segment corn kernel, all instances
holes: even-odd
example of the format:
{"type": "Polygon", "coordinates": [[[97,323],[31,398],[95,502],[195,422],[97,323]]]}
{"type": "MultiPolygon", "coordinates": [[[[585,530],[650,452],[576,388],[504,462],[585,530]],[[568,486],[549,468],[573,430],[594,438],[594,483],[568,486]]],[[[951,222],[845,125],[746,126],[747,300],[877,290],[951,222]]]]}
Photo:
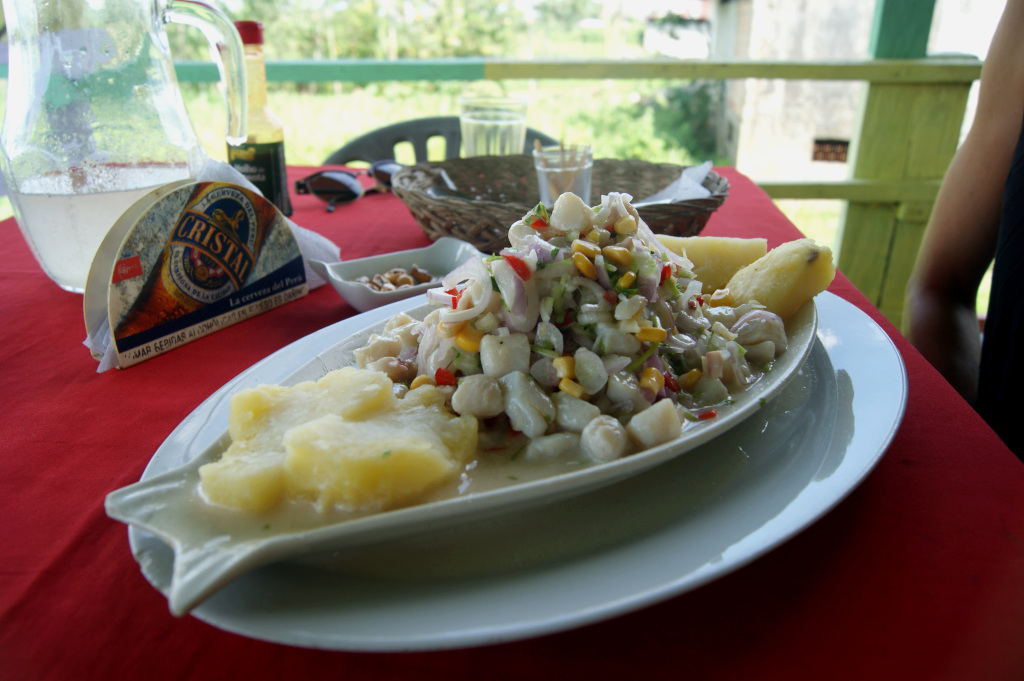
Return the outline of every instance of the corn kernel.
{"type": "Polygon", "coordinates": [[[653,342],[658,343],[663,342],[667,337],[667,330],[651,326],[642,328],[633,336],[638,340],[642,342],[653,342]]]}
{"type": "Polygon", "coordinates": [[[480,351],[481,339],[484,334],[480,331],[468,323],[455,335],[455,342],[458,347],[467,352],[473,352],[475,353],[480,351]]]}
{"type": "Polygon", "coordinates": [[[577,252],[572,254],[571,258],[576,267],[582,275],[592,280],[597,280],[597,272],[594,263],[590,260],[581,252],[577,252]]]}
{"type": "Polygon", "coordinates": [[[642,372],[639,383],[642,388],[646,388],[656,393],[660,391],[664,386],[665,381],[663,373],[652,367],[648,367],[642,372]]]}
{"type": "Polygon", "coordinates": [[[727,287],[726,289],[718,289],[710,296],[709,307],[728,306],[735,306],[735,299],[727,287]]]}
{"type": "Polygon", "coordinates": [[[560,378],[575,379],[575,358],[571,355],[563,355],[552,360],[553,367],[560,378]]]}
{"type": "Polygon", "coordinates": [[[577,239],[573,241],[571,248],[572,253],[581,253],[589,259],[592,259],[602,252],[600,247],[593,242],[577,239]]]}
{"type": "Polygon", "coordinates": [[[451,323],[443,322],[439,323],[438,328],[439,334],[443,337],[447,337],[449,338],[454,337],[466,326],[468,322],[464,321],[451,323]]]}
{"type": "Polygon", "coordinates": [[[702,378],[702,373],[700,369],[694,368],[685,374],[679,377],[677,381],[681,388],[688,390],[692,388],[702,378]]]}
{"type": "Polygon", "coordinates": [[[616,234],[623,235],[627,235],[634,234],[637,230],[637,222],[630,214],[619,218],[613,225],[613,229],[616,234]]]}
{"type": "Polygon", "coordinates": [[[434,380],[428,376],[420,374],[414,378],[410,385],[410,389],[414,389],[419,387],[423,385],[435,385],[434,380]]]}
{"type": "Polygon", "coordinates": [[[602,251],[606,261],[610,262],[615,265],[621,267],[627,267],[631,264],[633,259],[632,252],[621,246],[614,246],[610,245],[603,248],[602,251]]]}
{"type": "Polygon", "coordinates": [[[635,282],[637,277],[635,272],[631,271],[627,271],[618,281],[618,288],[623,289],[631,288],[635,282]]]}
{"type": "Polygon", "coordinates": [[[568,394],[579,399],[586,399],[586,394],[582,386],[573,380],[566,378],[562,378],[559,383],[559,390],[564,393],[568,394]]]}

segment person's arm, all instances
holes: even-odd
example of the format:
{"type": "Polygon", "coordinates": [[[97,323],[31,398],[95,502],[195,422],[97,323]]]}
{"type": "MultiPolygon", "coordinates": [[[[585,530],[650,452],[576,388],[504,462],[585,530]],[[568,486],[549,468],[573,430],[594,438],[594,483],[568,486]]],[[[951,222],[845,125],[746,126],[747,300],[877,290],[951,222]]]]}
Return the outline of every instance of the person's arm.
{"type": "Polygon", "coordinates": [[[975,301],[980,283],[993,257],[997,238],[1004,185],[1016,143],[1024,123],[1024,39],[1024,0],[1008,0],[983,67],[976,115],[969,134],[954,156],[940,189],[907,290],[904,327],[911,342],[972,405],[977,395],[980,343],[975,301]]]}

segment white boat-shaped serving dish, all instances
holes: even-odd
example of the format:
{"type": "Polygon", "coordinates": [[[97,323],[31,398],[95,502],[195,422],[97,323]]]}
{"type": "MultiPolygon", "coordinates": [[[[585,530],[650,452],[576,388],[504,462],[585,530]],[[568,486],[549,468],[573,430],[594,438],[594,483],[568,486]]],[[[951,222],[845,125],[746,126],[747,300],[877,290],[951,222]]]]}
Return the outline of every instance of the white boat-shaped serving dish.
{"type": "MultiPolygon", "coordinates": [[[[687,423],[681,438],[624,458],[526,482],[509,481],[506,486],[478,492],[472,491],[424,504],[327,523],[314,513],[284,522],[208,506],[198,494],[198,467],[219,458],[230,442],[226,431],[199,455],[179,467],[115,491],[107,496],[106,509],[109,516],[149,532],[168,544],[174,551],[173,572],[167,594],[171,611],[178,616],[186,613],[218,590],[245,573],[271,562],[349,550],[360,545],[383,543],[424,530],[433,530],[494,514],[507,513],[583,493],[625,479],[678,456],[733,428],[781,392],[805,362],[815,339],[817,314],[812,300],[788,321],[789,348],[760,380],[720,410],[715,419],[687,423]]],[[[354,365],[353,352],[387,322],[377,314],[378,321],[306,361],[281,383],[287,385],[316,379],[339,367],[354,365]]],[[[420,299],[393,305],[388,312],[403,310],[420,319],[432,308],[420,299]]]]}

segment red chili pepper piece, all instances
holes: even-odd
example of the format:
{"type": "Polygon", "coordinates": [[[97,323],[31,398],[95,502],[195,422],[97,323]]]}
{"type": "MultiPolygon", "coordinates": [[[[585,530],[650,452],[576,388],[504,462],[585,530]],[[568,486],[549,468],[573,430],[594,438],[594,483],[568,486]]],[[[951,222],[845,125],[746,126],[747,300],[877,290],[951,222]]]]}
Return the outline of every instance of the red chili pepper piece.
{"type": "Polygon", "coordinates": [[[548,224],[543,218],[537,217],[529,223],[531,227],[538,231],[542,231],[547,228],[548,224]]]}
{"type": "Polygon", "coordinates": [[[671,266],[666,264],[662,268],[660,276],[659,286],[665,283],[667,279],[671,274],[671,266]]]}
{"type": "Polygon", "coordinates": [[[714,409],[709,409],[705,411],[698,414],[697,418],[700,420],[708,420],[717,417],[717,411],[714,409]]]}
{"type": "Polygon", "coordinates": [[[604,299],[611,304],[616,304],[618,300],[618,296],[615,292],[610,290],[606,290],[603,295],[604,299]]]}
{"type": "Polygon", "coordinates": [[[680,392],[680,388],[675,378],[668,371],[663,373],[665,381],[664,386],[667,389],[677,393],[680,392]]]}
{"type": "Polygon", "coordinates": [[[458,290],[454,287],[453,287],[445,291],[445,293],[451,296],[451,302],[453,310],[457,308],[458,302],[461,297],[462,292],[458,290]]]}
{"type": "Polygon", "coordinates": [[[529,280],[532,273],[528,265],[521,259],[516,256],[503,254],[502,257],[512,268],[515,272],[524,282],[529,280]]]}
{"type": "Polygon", "coordinates": [[[454,386],[458,384],[455,376],[451,371],[443,367],[439,367],[435,373],[435,384],[439,386],[454,386]]]}

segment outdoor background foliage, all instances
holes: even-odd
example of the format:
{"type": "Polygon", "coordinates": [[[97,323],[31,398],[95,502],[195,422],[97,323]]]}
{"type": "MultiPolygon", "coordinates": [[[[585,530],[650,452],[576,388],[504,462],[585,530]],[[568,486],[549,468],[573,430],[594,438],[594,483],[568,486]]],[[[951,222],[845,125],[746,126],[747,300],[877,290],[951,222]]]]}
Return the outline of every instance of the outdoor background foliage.
{"type": "MultiPolygon", "coordinates": [[[[270,83],[270,106],[285,125],[288,162],[315,165],[350,138],[390,122],[423,116],[457,114],[457,97],[468,92],[513,93],[530,99],[529,125],[568,142],[592,142],[599,157],[638,158],[687,164],[715,158],[714,137],[716,86],[686,82],[552,80],[493,82],[382,82],[369,84],[331,83],[310,84],[270,83]]],[[[250,19],[264,23],[266,59],[430,59],[459,57],[604,59],[652,57],[641,48],[645,22],[623,12],[619,4],[585,0],[539,0],[531,13],[524,13],[516,3],[499,0],[348,0],[333,2],[312,0],[245,0],[222,8],[235,20],[250,19]]],[[[220,154],[223,115],[218,88],[205,85],[184,84],[183,88],[191,114],[207,147],[220,154]]],[[[197,30],[171,25],[166,29],[175,59],[208,59],[208,46],[197,30]]]]}
{"type": "MultiPolygon", "coordinates": [[[[525,96],[530,100],[529,125],[570,143],[589,142],[601,158],[638,158],[686,165],[709,159],[724,165],[733,162],[716,154],[714,142],[721,83],[667,81],[581,80],[535,80],[495,82],[381,82],[366,84],[338,83],[270,83],[270,107],[285,126],[287,162],[294,165],[318,165],[335,149],[357,135],[392,122],[424,116],[458,114],[458,96],[473,92],[502,92],[525,96]]],[[[532,12],[523,12],[521,3],[496,0],[210,0],[234,20],[258,20],[265,25],[266,59],[394,59],[468,57],[559,59],[632,59],[656,57],[642,49],[643,33],[649,22],[623,11],[629,0],[535,0],[532,12]]],[[[218,84],[182,84],[183,96],[201,142],[214,159],[226,157],[224,104],[218,84]]],[[[839,209],[836,202],[790,202],[782,207],[804,232],[826,243],[832,243],[839,209]]],[[[199,30],[170,23],[165,29],[175,60],[209,60],[209,46],[199,30]]],[[[412,162],[411,149],[398,149],[399,161],[412,162]]],[[[7,199],[0,197],[0,217],[11,215],[7,199]]],[[[6,98],[7,81],[0,81],[0,107],[6,98]]],[[[431,148],[432,158],[442,158],[439,146],[431,148]]],[[[669,15],[657,21],[669,24],[679,19],[669,15]]]]}

